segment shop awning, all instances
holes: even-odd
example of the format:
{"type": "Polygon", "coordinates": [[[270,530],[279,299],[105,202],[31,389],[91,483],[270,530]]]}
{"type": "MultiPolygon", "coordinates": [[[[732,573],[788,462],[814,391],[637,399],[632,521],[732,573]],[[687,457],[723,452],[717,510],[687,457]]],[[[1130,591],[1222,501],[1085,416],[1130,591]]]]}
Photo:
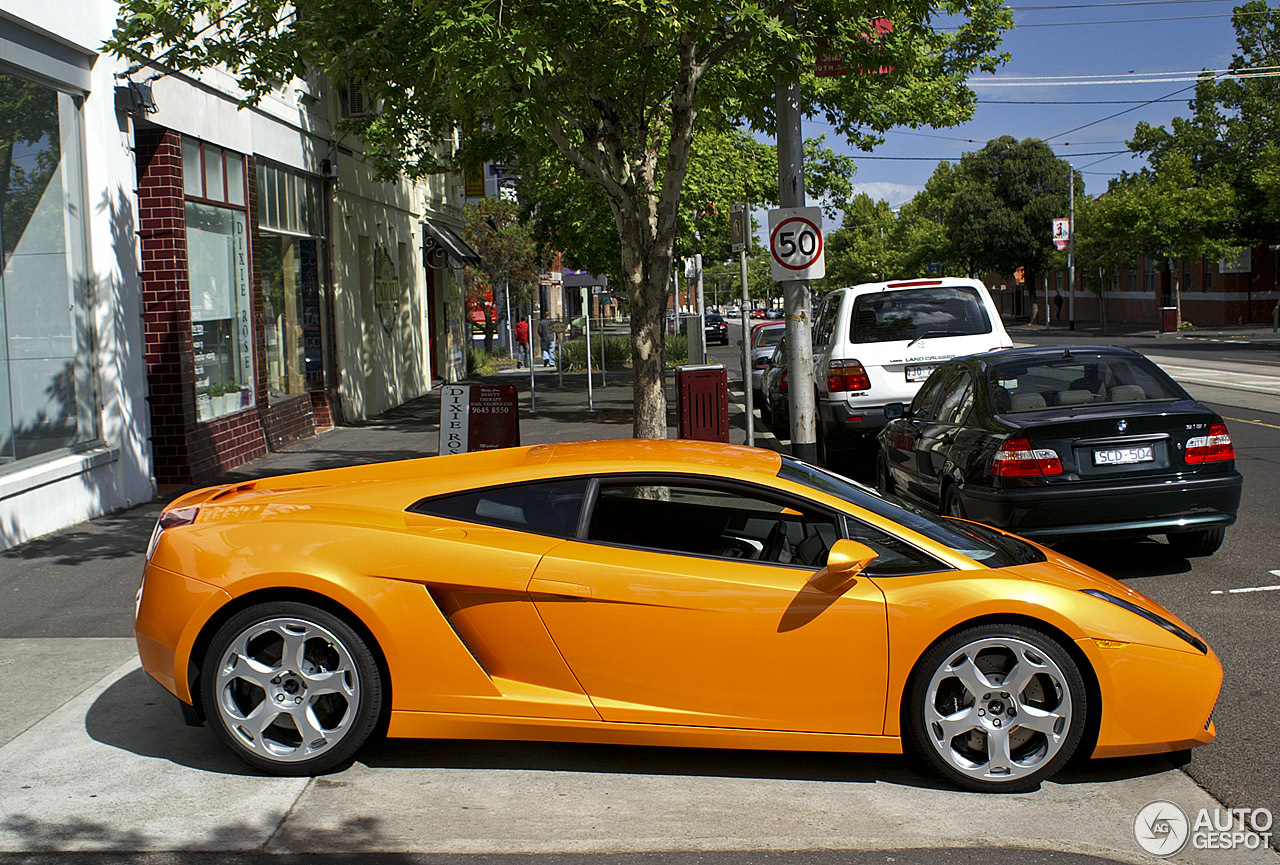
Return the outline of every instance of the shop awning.
{"type": "Polygon", "coordinates": [[[424,261],[430,266],[433,252],[442,252],[457,263],[475,265],[481,262],[480,256],[451,228],[444,224],[428,221],[423,223],[423,241],[424,261]]]}

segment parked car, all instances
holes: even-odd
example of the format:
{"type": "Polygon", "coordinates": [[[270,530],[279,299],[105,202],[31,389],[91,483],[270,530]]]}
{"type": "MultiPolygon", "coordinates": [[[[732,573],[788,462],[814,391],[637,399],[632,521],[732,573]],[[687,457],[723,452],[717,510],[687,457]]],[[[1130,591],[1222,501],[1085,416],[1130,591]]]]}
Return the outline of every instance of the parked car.
{"type": "Polygon", "coordinates": [[[766,318],[773,320],[785,319],[785,313],[783,309],[779,308],[771,308],[766,311],[766,318]]]}
{"type": "Polygon", "coordinates": [[[777,345],[763,374],[761,384],[762,397],[761,402],[761,418],[778,438],[790,439],[789,398],[789,378],[787,368],[787,357],[786,336],[783,335],[777,345]]]}
{"type": "Polygon", "coordinates": [[[766,319],[766,310],[762,308],[755,308],[750,311],[749,317],[752,319],[766,319]]]}
{"type": "MultiPolygon", "coordinates": [[[[758,405],[762,398],[762,385],[763,373],[768,366],[777,345],[785,333],[785,323],[762,322],[754,327],[751,332],[750,343],[751,370],[750,377],[754,400],[758,405]]],[[[747,376],[744,370],[743,381],[747,382],[747,376]]]]}
{"type": "Polygon", "coordinates": [[[228,749],[261,772],[304,777],[347,765],[370,736],[603,743],[891,753],[911,747],[950,782],[977,790],[1012,792],[1033,789],[1073,757],[1164,753],[1210,742],[1217,735],[1210,715],[1223,681],[1219,659],[1186,623],[1132,588],[1031,542],[986,527],[902,509],[860,485],[774,451],[694,441],[615,440],[510,448],[328,470],[217,486],[186,494],[165,507],[151,539],[134,619],[141,664],[160,697],[194,723],[206,722],[228,749]]]}
{"type": "Polygon", "coordinates": [[[950,358],[1013,345],[987,290],[979,280],[945,278],[873,283],[837,289],[826,295],[813,328],[819,457],[824,462],[828,451],[849,449],[863,442],[874,443],[873,437],[886,423],[884,407],[888,403],[910,401],[937,366],[950,358]]]}
{"type": "MultiPolygon", "coordinates": [[[[704,329],[706,344],[717,343],[721,345],[728,345],[729,341],[728,334],[728,326],[721,314],[708,311],[704,318],[704,329]]],[[[697,319],[697,315],[690,315],[681,319],[679,331],[682,335],[687,334],[688,323],[697,319]]]]}
{"type": "Polygon", "coordinates": [[[971,356],[946,363],[931,375],[908,408],[899,402],[885,407],[891,420],[879,437],[878,484],[880,488],[953,516],[966,517],[1035,539],[1056,540],[1085,537],[1165,534],[1171,546],[1184,556],[1209,555],[1222,544],[1226,527],[1235,522],[1243,480],[1234,465],[1234,451],[1227,425],[1216,412],[1200,404],[1156,365],[1135,352],[1122,348],[1055,347],[1012,350],[971,356]]]}

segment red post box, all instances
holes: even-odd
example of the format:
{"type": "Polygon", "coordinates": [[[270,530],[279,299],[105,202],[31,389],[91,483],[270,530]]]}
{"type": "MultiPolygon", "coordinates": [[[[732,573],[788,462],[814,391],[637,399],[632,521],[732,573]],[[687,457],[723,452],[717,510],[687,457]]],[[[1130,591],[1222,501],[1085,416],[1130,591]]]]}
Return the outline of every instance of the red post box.
{"type": "Polygon", "coordinates": [[[676,369],[678,433],[679,438],[729,443],[728,385],[726,368],[721,364],[707,365],[681,366],[676,369]]]}
{"type": "Polygon", "coordinates": [[[1165,333],[1175,332],[1178,330],[1177,307],[1161,307],[1161,325],[1160,332],[1165,333]]]}

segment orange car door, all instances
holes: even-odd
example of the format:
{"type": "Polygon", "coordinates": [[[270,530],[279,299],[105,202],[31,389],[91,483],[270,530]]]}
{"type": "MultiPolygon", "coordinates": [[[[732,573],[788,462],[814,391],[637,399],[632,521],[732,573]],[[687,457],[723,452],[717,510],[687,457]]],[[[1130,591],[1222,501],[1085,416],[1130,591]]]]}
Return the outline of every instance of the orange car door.
{"type": "Polygon", "coordinates": [[[839,594],[824,593],[810,585],[838,531],[838,518],[759,491],[683,481],[668,483],[604,484],[596,501],[588,539],[566,541],[543,556],[528,589],[555,642],[603,719],[611,721],[797,731],[879,734],[883,729],[887,658],[886,617],[882,592],[868,579],[860,578],[839,594]]]}

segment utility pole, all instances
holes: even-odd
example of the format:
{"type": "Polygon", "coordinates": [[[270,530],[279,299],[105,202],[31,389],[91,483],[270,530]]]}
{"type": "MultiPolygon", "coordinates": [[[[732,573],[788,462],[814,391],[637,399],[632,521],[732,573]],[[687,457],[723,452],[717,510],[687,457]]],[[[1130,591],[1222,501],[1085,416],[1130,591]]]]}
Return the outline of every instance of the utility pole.
{"type": "MultiPolygon", "coordinates": [[[[816,424],[816,404],[810,319],[811,309],[808,279],[783,282],[791,429],[791,448],[793,456],[808,462],[817,463],[816,424]]],[[[779,206],[785,208],[806,207],[798,60],[793,55],[790,69],[776,79],[777,150],[779,165],[779,206]]],[[[788,4],[782,14],[787,23],[794,25],[797,13],[795,7],[788,4]]]]}
{"type": "Polygon", "coordinates": [[[1076,227],[1074,217],[1074,168],[1068,163],[1069,173],[1069,223],[1068,246],[1068,308],[1069,330],[1074,331],[1075,327],[1074,305],[1075,285],[1075,272],[1074,249],[1075,231],[1076,227]]]}

